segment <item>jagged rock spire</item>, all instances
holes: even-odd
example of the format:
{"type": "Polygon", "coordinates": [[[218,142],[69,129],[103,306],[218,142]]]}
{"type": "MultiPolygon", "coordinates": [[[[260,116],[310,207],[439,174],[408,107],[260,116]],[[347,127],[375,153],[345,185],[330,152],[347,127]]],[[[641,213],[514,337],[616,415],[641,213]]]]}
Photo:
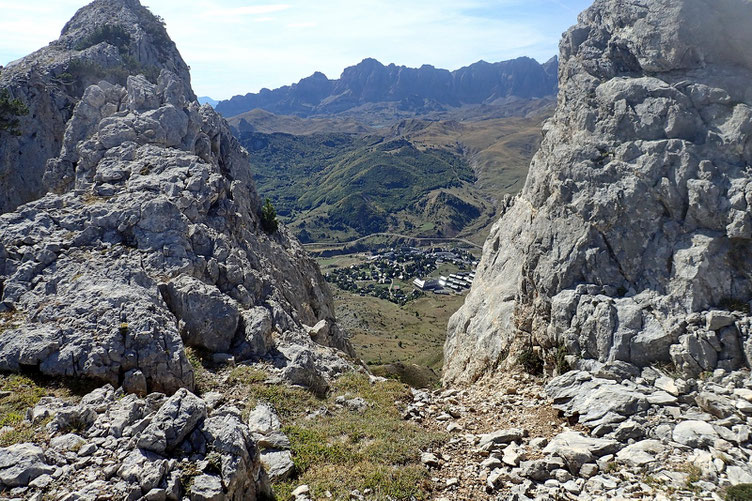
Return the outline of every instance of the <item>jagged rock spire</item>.
{"type": "Polygon", "coordinates": [[[169,37],[162,21],[136,0],[97,0],[79,10],[65,26],[59,39],[28,56],[9,64],[0,71],[0,88],[7,89],[12,97],[20,99],[29,107],[29,114],[20,117],[20,137],[0,132],[0,213],[12,210],[20,204],[39,198],[48,188],[42,181],[46,161],[60,154],[65,128],[74,108],[88,86],[104,80],[125,86],[128,75],[144,74],[155,83],[162,70],[168,70],[186,85],[188,101],[196,100],[190,85],[189,68],[169,37]]]}

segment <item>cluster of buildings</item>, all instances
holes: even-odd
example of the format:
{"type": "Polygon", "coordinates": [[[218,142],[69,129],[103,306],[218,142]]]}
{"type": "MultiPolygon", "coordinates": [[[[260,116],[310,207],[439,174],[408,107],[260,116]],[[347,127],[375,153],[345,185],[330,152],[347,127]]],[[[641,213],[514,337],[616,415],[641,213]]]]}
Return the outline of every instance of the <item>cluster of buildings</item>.
{"type": "Polygon", "coordinates": [[[421,279],[417,278],[413,281],[413,285],[422,291],[431,291],[436,294],[447,293],[447,289],[459,294],[466,289],[470,288],[475,278],[475,271],[467,273],[463,272],[448,275],[449,277],[441,276],[437,279],[421,279]]]}
{"type": "Polygon", "coordinates": [[[342,289],[362,295],[369,295],[386,299],[399,304],[403,304],[420,296],[423,292],[430,291],[439,294],[448,294],[453,291],[459,293],[470,286],[474,277],[474,270],[478,263],[477,259],[468,251],[461,249],[449,250],[439,247],[425,249],[410,247],[399,247],[376,253],[369,257],[366,263],[333,270],[325,276],[327,280],[342,289]],[[420,279],[416,278],[411,282],[417,289],[410,293],[400,288],[398,283],[409,283],[415,277],[427,277],[436,272],[440,265],[449,263],[459,271],[446,277],[420,279]]]}

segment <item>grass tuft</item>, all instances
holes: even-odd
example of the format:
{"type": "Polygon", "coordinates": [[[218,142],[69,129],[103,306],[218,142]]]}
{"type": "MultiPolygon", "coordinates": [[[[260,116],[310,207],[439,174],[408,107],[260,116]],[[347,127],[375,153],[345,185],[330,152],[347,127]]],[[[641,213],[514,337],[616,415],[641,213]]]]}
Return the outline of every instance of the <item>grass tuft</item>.
{"type": "Polygon", "coordinates": [[[267,372],[257,368],[244,365],[240,365],[234,368],[233,368],[229,375],[228,380],[228,384],[246,384],[246,385],[263,382],[267,380],[268,376],[267,372]]]}
{"type": "Polygon", "coordinates": [[[192,347],[186,347],[185,352],[186,356],[194,371],[194,392],[198,395],[211,390],[212,386],[212,380],[211,373],[206,368],[204,364],[204,354],[192,347]]]}
{"type": "Polygon", "coordinates": [[[53,395],[63,398],[68,398],[80,392],[78,388],[72,388],[64,387],[59,384],[53,386],[46,381],[37,381],[28,376],[15,374],[0,375],[0,391],[4,392],[0,402],[0,428],[6,426],[12,427],[13,429],[0,434],[0,447],[6,447],[13,444],[34,441],[43,441],[47,438],[44,429],[46,422],[38,423],[33,426],[28,422],[24,421],[27,409],[34,407],[45,395],[53,395]]]}

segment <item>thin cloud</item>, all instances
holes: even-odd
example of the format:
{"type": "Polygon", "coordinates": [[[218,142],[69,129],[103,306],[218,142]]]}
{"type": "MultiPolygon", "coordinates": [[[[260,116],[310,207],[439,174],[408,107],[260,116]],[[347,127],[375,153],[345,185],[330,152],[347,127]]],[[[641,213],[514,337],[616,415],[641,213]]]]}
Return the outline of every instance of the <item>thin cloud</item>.
{"type": "Polygon", "coordinates": [[[289,28],[312,28],[317,26],[319,25],[315,22],[299,22],[295,23],[290,23],[286,25],[289,28]]]}
{"type": "Polygon", "coordinates": [[[255,16],[284,11],[290,9],[291,6],[287,4],[269,4],[267,5],[258,5],[233,8],[219,9],[207,12],[207,16],[216,17],[255,16]]]}

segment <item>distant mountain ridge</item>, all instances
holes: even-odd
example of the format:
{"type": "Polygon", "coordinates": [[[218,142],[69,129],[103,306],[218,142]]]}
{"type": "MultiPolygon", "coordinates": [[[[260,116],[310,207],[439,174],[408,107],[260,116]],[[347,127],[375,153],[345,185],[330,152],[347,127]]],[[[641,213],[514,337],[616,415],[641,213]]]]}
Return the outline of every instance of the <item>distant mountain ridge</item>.
{"type": "Polygon", "coordinates": [[[554,57],[542,65],[528,56],[496,63],[478,62],[451,72],[428,65],[416,69],[392,64],[387,66],[369,57],[357,65],[346,68],[338,80],[330,80],[320,71],[291,85],[272,90],[267,89],[222,101],[216,106],[216,110],[227,118],[259,108],[273,113],[305,117],[337,114],[371,103],[397,102],[400,109],[421,113],[472,104],[490,104],[497,100],[512,98],[532,99],[555,95],[557,91],[558,58],[554,57]]]}
{"type": "Polygon", "coordinates": [[[213,107],[217,107],[215,106],[220,102],[208,96],[201,96],[197,98],[197,99],[200,104],[208,104],[213,107]]]}

